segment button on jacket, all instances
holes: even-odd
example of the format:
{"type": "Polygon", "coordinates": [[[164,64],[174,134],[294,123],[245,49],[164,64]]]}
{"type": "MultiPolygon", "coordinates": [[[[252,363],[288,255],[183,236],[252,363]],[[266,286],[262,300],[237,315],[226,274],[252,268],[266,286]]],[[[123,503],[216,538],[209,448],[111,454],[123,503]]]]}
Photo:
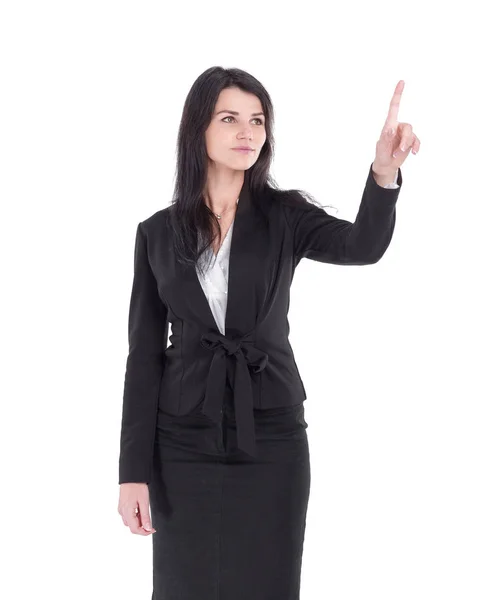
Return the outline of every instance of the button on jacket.
{"type": "MultiPolygon", "coordinates": [[[[137,226],[134,260],[134,271],[129,314],[129,350],[125,373],[119,466],[119,482],[150,482],[158,411],[176,416],[185,415],[200,406],[204,414],[215,422],[222,418],[223,400],[227,379],[233,388],[238,448],[257,457],[254,431],[253,408],[266,409],[295,405],[305,400],[307,396],[289,341],[288,311],[291,285],[296,267],[303,258],[336,265],[370,265],[380,260],[390,244],[396,221],[396,203],[403,182],[400,168],[395,182],[383,188],[375,182],[371,164],[357,216],[353,223],[330,215],[323,209],[307,201],[297,192],[278,197],[271,189],[261,193],[250,189],[247,177],[242,187],[234,219],[226,238],[227,277],[226,302],[219,304],[226,320],[221,328],[220,315],[195,267],[184,267],[174,259],[170,219],[174,204],[158,211],[137,226]],[[169,322],[171,326],[170,346],[167,342],[169,322]]],[[[217,292],[224,282],[218,277],[217,292]]]]}

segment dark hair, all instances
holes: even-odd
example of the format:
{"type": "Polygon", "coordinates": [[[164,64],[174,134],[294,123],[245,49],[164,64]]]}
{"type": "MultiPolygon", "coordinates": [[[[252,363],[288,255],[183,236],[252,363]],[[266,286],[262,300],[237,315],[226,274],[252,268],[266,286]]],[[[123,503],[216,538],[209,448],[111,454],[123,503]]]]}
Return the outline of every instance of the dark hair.
{"type": "Polygon", "coordinates": [[[301,190],[281,190],[269,172],[274,153],[274,109],[269,95],[264,87],[255,77],[240,69],[234,68],[226,69],[218,65],[206,70],[196,79],[189,92],[185,101],[177,138],[177,158],[173,205],[171,213],[171,220],[173,232],[173,244],[177,259],[182,265],[195,264],[206,249],[221,232],[218,220],[205,204],[203,197],[207,175],[208,155],[206,150],[205,133],[210,124],[219,95],[223,89],[235,87],[255,95],[260,99],[265,118],[266,140],[254,165],[245,172],[245,185],[248,184],[250,192],[256,196],[263,195],[270,190],[277,195],[294,197],[298,193],[304,203],[307,197],[316,202],[310,195],[301,190]],[[213,224],[218,233],[213,236],[213,224]]]}

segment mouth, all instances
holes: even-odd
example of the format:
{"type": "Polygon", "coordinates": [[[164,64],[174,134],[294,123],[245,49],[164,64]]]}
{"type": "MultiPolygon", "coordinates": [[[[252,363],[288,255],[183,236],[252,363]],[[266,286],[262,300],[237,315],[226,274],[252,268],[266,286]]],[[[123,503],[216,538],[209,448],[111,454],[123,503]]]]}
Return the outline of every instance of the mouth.
{"type": "Polygon", "coordinates": [[[239,147],[235,148],[232,148],[234,151],[244,153],[250,153],[254,151],[252,148],[244,147],[239,147]]]}

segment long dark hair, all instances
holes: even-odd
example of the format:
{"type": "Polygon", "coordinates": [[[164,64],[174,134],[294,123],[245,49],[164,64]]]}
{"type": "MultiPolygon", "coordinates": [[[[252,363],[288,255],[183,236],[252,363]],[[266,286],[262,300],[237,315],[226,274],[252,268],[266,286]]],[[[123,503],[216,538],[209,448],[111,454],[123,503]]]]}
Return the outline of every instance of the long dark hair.
{"type": "Polygon", "coordinates": [[[245,185],[248,184],[251,194],[264,194],[270,190],[278,194],[296,196],[297,191],[304,203],[309,199],[316,203],[315,199],[303,190],[281,190],[269,172],[274,153],[274,111],[272,102],[268,93],[264,87],[255,77],[240,69],[234,68],[226,69],[218,65],[206,70],[196,79],[189,92],[185,101],[177,139],[177,157],[175,181],[171,215],[174,248],[177,259],[181,264],[188,265],[197,263],[200,256],[221,232],[218,220],[205,204],[203,197],[207,175],[208,157],[205,140],[205,133],[210,124],[217,100],[221,91],[226,88],[236,87],[257,96],[261,102],[265,118],[266,140],[254,165],[245,172],[245,185]],[[213,235],[214,227],[217,233],[213,235]]]}

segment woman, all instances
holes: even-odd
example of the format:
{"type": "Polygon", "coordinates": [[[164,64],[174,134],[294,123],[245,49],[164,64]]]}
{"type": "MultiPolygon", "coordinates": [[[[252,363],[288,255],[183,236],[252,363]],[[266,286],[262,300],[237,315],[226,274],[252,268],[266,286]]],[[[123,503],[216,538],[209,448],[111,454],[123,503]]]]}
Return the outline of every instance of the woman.
{"type": "Polygon", "coordinates": [[[153,600],[268,599],[290,600],[299,598],[301,566],[310,484],[310,462],[303,402],[307,397],[288,339],[289,290],[296,265],[305,257],[332,264],[361,265],[377,263],[389,245],[395,225],[395,206],[402,182],[400,168],[410,149],[419,150],[419,141],[408,124],[397,124],[397,113],[403,82],[397,85],[355,223],[335,218],[304,198],[306,192],[279,190],[269,174],[273,150],[273,108],[267,92],[255,78],[241,70],[215,67],[204,72],[193,85],[186,100],[178,137],[175,201],[139,224],[137,229],[134,278],[130,306],[129,333],[130,348],[126,368],[121,439],[119,514],[134,534],[153,535],[153,600]],[[169,322],[172,326],[171,345],[166,344],[169,322]]]}

